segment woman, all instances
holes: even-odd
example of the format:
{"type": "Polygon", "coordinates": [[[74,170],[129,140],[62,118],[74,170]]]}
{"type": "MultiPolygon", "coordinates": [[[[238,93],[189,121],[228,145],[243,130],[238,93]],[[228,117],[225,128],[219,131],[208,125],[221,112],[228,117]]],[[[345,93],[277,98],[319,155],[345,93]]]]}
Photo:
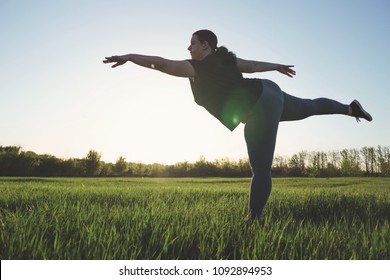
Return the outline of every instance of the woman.
{"type": "Polygon", "coordinates": [[[251,73],[275,70],[290,77],[296,74],[291,65],[286,65],[246,60],[238,58],[224,47],[217,47],[217,36],[209,30],[199,30],[193,34],[189,48],[192,60],[176,61],[159,57],[134,54],[106,57],[103,63],[116,63],[111,66],[116,67],[130,61],[138,65],[160,71],[170,75],[189,78],[195,102],[202,106],[225,125],[228,129],[233,130],[241,123],[245,124],[245,138],[253,175],[251,183],[249,205],[250,220],[258,219],[270,195],[272,185],[271,176],[271,169],[278,127],[280,121],[300,120],[314,115],[333,114],[342,114],[365,119],[370,122],[372,118],[355,99],[349,106],[336,101],[324,98],[311,100],[298,98],[285,93],[273,81],[261,79],[249,79],[243,78],[242,73],[251,73]]]}

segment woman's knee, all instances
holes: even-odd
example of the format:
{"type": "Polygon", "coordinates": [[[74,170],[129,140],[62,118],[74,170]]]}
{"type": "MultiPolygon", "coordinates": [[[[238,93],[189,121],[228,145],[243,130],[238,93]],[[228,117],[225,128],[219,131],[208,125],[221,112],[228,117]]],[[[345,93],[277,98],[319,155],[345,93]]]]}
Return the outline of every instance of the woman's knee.
{"type": "Polygon", "coordinates": [[[258,178],[262,180],[269,178],[271,178],[271,166],[261,166],[263,167],[255,166],[251,166],[253,177],[254,177],[258,178]]]}

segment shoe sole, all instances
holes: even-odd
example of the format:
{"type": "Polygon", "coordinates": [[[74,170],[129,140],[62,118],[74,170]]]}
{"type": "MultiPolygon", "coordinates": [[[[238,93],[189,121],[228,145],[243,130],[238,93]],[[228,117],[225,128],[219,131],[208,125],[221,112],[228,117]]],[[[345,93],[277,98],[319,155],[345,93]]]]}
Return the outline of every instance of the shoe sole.
{"type": "Polygon", "coordinates": [[[360,103],[356,100],[352,101],[356,104],[363,113],[365,116],[364,118],[369,121],[371,122],[372,121],[372,117],[368,112],[364,110],[360,103]]]}

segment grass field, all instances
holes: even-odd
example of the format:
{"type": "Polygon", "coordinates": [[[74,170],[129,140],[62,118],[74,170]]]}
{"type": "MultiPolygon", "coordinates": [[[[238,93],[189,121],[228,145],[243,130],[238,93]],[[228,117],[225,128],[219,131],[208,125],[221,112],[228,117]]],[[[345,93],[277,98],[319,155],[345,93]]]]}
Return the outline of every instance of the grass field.
{"type": "Polygon", "coordinates": [[[390,178],[345,178],[323,179],[298,178],[275,179],[272,193],[261,220],[249,226],[243,224],[246,214],[250,179],[140,179],[114,178],[110,179],[68,178],[0,178],[0,259],[202,259],[386,259],[390,259],[390,178]]]}

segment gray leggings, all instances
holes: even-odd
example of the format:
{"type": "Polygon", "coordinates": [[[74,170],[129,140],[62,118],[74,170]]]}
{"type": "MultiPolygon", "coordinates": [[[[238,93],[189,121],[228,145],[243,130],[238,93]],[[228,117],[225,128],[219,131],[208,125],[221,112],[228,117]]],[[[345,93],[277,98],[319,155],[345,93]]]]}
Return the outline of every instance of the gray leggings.
{"type": "Polygon", "coordinates": [[[261,96],[249,115],[246,123],[244,132],[248,150],[249,160],[252,170],[253,175],[251,183],[249,203],[249,211],[253,217],[258,217],[261,213],[267,201],[271,191],[272,185],[271,169],[275,146],[279,122],[299,120],[315,115],[334,114],[341,114],[348,115],[349,105],[345,105],[333,100],[324,98],[312,99],[303,99],[292,96],[282,91],[277,84],[269,80],[263,80],[263,91],[261,96]]]}

